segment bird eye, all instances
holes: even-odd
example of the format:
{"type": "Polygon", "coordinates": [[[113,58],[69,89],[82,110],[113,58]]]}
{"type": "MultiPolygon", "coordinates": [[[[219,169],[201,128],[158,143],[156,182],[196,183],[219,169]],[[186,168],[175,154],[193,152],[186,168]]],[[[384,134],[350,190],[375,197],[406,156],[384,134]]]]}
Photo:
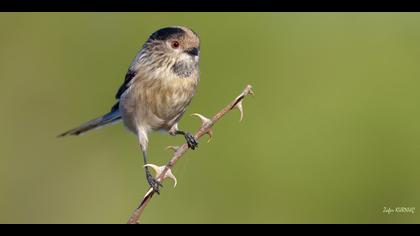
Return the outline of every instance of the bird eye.
{"type": "Polygon", "coordinates": [[[178,41],[173,41],[172,44],[171,44],[174,49],[178,48],[180,44],[179,43],[178,41]]]}

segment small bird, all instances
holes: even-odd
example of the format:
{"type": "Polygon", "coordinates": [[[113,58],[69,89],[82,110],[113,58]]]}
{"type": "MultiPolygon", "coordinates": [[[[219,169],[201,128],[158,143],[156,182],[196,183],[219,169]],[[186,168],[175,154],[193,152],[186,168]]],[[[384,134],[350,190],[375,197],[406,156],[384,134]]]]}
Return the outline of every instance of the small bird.
{"type": "Polygon", "coordinates": [[[148,145],[148,133],[155,131],[161,131],[168,132],[171,136],[181,135],[185,137],[188,147],[194,150],[198,145],[197,140],[190,133],[178,129],[178,124],[195,94],[199,81],[199,65],[200,43],[198,35],[192,29],[182,26],[173,26],[160,29],[151,34],[130,65],[123,84],[119,88],[115,97],[117,101],[109,113],[87,122],[78,127],[59,135],[61,137],[72,135],[80,135],[95,129],[122,121],[126,128],[137,136],[142,153],[145,167],[146,179],[155,192],[159,193],[159,189],[162,185],[153,178],[148,167],[147,149],[148,145]]]}

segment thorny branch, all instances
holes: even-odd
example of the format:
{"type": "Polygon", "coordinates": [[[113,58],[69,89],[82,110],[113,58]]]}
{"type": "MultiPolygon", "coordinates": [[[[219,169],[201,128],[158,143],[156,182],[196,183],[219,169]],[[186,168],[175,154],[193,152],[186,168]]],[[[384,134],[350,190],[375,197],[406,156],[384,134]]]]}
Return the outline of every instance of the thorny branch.
{"type": "MultiPolygon", "coordinates": [[[[247,85],[243,92],[224,108],[216,114],[210,119],[207,118],[202,115],[196,113],[191,114],[200,118],[202,122],[202,126],[201,127],[194,136],[197,140],[206,134],[210,136],[209,137],[208,143],[211,139],[213,134],[212,129],[213,125],[217,122],[227,113],[235,108],[237,108],[240,112],[240,122],[243,118],[243,109],[242,102],[245,97],[250,94],[254,95],[251,85],[247,85]]],[[[184,144],[179,147],[168,147],[175,151],[172,158],[166,165],[161,167],[151,164],[147,165],[153,168],[157,174],[157,181],[160,182],[167,178],[172,178],[175,182],[176,186],[176,179],[171,170],[176,163],[188,150],[188,144],[184,144]]],[[[128,224],[139,224],[139,219],[144,210],[145,209],[155,193],[151,187],[143,198],[139,205],[129,218],[128,224]]]]}

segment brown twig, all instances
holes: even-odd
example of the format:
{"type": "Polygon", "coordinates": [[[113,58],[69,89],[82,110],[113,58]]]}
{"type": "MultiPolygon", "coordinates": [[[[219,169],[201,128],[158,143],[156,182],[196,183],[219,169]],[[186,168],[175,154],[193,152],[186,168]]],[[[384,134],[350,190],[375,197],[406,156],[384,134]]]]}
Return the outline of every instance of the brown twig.
{"type": "MultiPolygon", "coordinates": [[[[252,86],[248,85],[239,96],[235,98],[232,102],[216,114],[210,119],[207,118],[199,114],[192,114],[199,117],[202,121],[202,125],[201,127],[194,136],[198,140],[207,133],[211,139],[212,133],[211,129],[215,123],[219,121],[224,115],[235,108],[239,109],[241,113],[241,121],[243,117],[243,111],[242,102],[245,97],[250,94],[253,95],[252,86]]],[[[170,174],[173,167],[177,162],[188,150],[188,145],[184,143],[181,147],[177,148],[171,160],[162,169],[160,173],[158,173],[157,181],[162,182],[170,174]]],[[[139,219],[144,210],[152,198],[155,193],[151,187],[143,198],[139,205],[130,217],[127,224],[139,224],[139,219]]]]}

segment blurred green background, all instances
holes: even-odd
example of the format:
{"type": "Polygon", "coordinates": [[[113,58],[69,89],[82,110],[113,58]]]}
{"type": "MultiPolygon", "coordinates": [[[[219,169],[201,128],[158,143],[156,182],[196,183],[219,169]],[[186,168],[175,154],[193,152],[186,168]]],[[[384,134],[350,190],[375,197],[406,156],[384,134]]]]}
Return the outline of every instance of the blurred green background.
{"type": "MultiPolygon", "coordinates": [[[[188,115],[195,112],[210,116],[238,95],[247,84],[253,85],[257,97],[245,99],[245,119],[239,124],[239,111],[233,111],[217,124],[213,141],[208,145],[203,138],[198,151],[190,152],[178,163],[174,170],[179,182],[176,189],[168,179],[160,196],[155,197],[141,218],[144,223],[420,223],[420,214],[382,213],[384,207],[420,207],[420,14],[410,13],[113,13],[0,13],[0,20],[0,122],[0,223],[125,223],[147,189],[142,163],[135,136],[126,132],[121,124],[96,131],[81,137],[57,139],[57,134],[108,111],[114,103],[114,94],[122,82],[129,64],[148,36],[160,27],[185,24],[198,32],[201,38],[201,82],[195,98],[180,126],[194,132],[199,126],[199,120],[188,115]]],[[[156,133],[150,136],[150,161],[161,166],[171,157],[165,146],[183,144],[183,138],[156,133]]]]}

